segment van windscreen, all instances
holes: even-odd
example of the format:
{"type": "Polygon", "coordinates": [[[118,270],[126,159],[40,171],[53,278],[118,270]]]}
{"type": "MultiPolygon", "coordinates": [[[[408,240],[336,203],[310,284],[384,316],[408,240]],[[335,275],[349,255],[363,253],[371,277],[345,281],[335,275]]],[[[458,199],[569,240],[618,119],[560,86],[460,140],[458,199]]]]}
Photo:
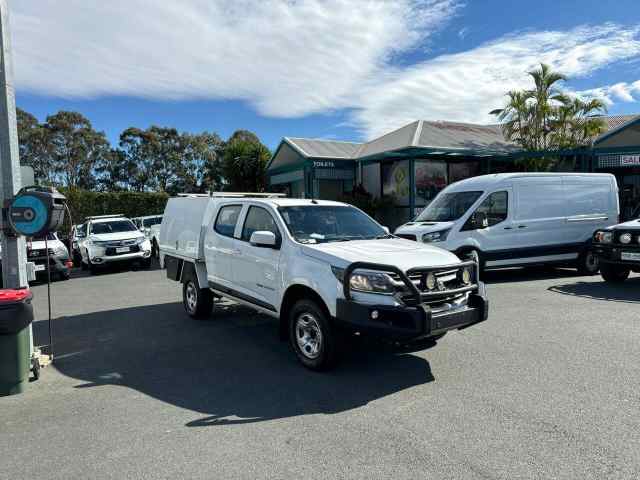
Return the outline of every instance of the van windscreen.
{"type": "Polygon", "coordinates": [[[443,193],[439,195],[416,217],[415,221],[434,222],[440,222],[453,221],[457,220],[466,213],[471,206],[478,200],[483,193],[482,191],[469,191],[467,192],[461,192],[443,193]]]}

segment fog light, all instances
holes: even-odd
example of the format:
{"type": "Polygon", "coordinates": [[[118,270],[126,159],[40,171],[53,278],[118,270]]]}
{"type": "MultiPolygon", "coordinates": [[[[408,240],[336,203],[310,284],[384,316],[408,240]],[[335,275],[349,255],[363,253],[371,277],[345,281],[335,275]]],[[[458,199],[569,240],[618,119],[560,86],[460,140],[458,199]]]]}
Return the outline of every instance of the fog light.
{"type": "Polygon", "coordinates": [[[425,281],[425,285],[428,290],[432,290],[436,288],[437,282],[435,275],[433,273],[429,273],[426,277],[425,281]]]}
{"type": "Polygon", "coordinates": [[[471,272],[469,268],[463,268],[460,273],[460,281],[465,285],[469,285],[471,282],[471,272]]]}
{"type": "Polygon", "coordinates": [[[373,310],[370,315],[371,317],[371,319],[376,320],[379,318],[379,311],[377,310],[373,310]]]}
{"type": "Polygon", "coordinates": [[[632,237],[630,233],[624,233],[626,234],[622,234],[619,239],[620,243],[625,244],[629,244],[631,241],[632,237]]]}

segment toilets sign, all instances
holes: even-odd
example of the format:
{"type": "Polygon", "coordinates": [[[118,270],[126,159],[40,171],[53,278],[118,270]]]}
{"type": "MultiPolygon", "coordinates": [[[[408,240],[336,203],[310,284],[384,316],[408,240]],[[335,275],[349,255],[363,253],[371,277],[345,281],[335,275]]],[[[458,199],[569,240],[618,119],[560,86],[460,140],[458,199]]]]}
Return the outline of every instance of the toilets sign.
{"type": "Polygon", "coordinates": [[[313,163],[313,167],[316,168],[335,168],[336,166],[334,161],[314,161],[313,163]]]}

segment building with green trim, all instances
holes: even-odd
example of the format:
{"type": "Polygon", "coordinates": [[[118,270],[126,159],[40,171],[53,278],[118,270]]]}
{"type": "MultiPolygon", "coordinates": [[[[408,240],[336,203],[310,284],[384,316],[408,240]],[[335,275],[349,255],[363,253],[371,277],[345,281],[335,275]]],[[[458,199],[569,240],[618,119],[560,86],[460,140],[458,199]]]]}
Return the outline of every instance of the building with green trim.
{"type": "Polygon", "coordinates": [[[558,169],[566,171],[597,171],[615,173],[621,188],[622,209],[625,213],[640,202],[640,115],[603,116],[607,130],[595,139],[590,147],[562,152],[526,152],[504,138],[500,126],[438,121],[416,121],[366,143],[285,137],[280,143],[267,167],[267,176],[271,188],[287,192],[290,196],[302,198],[341,199],[359,184],[375,198],[393,198],[393,208],[388,223],[393,226],[412,218],[433,199],[442,188],[455,181],[483,174],[518,171],[522,169],[522,163],[515,160],[536,156],[553,155],[561,158],[558,169]]]}

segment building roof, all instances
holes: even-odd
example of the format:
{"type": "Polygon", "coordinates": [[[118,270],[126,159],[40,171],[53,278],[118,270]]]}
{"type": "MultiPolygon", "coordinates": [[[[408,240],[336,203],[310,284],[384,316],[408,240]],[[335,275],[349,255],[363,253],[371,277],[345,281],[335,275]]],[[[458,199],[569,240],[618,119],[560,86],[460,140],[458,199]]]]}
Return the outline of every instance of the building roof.
{"type": "Polygon", "coordinates": [[[337,141],[331,140],[285,137],[285,141],[298,151],[301,155],[310,158],[353,159],[356,152],[362,144],[360,143],[337,141]]]}
{"type": "MultiPolygon", "coordinates": [[[[504,136],[500,125],[484,125],[458,122],[418,120],[364,143],[317,139],[285,137],[283,142],[288,144],[300,155],[305,158],[319,158],[353,160],[376,158],[389,152],[410,152],[414,154],[424,153],[431,154],[451,154],[481,156],[508,155],[523,150],[515,143],[507,140],[504,136]]],[[[595,139],[596,143],[602,139],[640,120],[640,115],[607,115],[602,117],[606,124],[606,130],[595,139]]]]}

